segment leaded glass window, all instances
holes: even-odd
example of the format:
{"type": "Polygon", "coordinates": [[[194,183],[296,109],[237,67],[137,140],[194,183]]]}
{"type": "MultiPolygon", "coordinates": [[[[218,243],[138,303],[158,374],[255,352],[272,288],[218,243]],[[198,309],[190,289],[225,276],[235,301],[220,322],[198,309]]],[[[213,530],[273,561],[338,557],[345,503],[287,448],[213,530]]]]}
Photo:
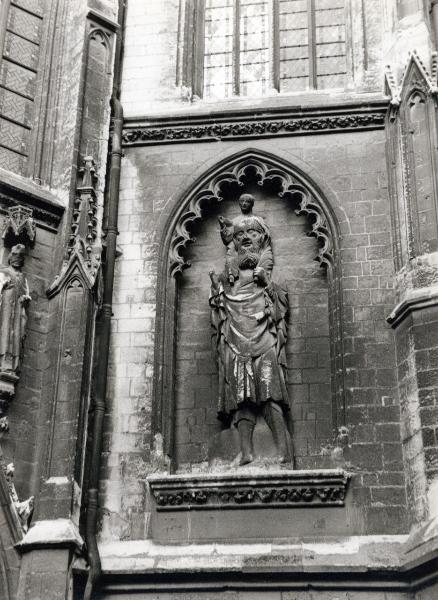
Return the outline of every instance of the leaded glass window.
{"type": "Polygon", "coordinates": [[[205,8],[203,92],[204,97],[227,98],[234,95],[249,96],[259,96],[273,91],[288,92],[345,87],[347,71],[346,48],[346,0],[205,0],[205,8]]]}

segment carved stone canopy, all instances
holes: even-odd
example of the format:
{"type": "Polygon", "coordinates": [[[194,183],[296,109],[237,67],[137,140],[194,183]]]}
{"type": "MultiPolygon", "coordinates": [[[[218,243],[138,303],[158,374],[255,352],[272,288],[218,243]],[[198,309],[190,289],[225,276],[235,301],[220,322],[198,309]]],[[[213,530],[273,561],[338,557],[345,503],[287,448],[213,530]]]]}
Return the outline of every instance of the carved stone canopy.
{"type": "Polygon", "coordinates": [[[59,293],[61,289],[68,285],[75,272],[90,290],[94,286],[100,265],[101,255],[101,246],[98,236],[97,195],[97,184],[96,167],[93,157],[85,155],[82,159],[81,165],[78,169],[78,175],[75,198],[74,202],[66,255],[61,271],[57,276],[47,291],[48,298],[52,297],[59,293]]]}
{"type": "Polygon", "coordinates": [[[5,247],[9,248],[19,243],[29,246],[34,243],[36,234],[36,229],[33,217],[33,213],[32,209],[19,205],[9,207],[5,221],[2,235],[5,247]]]}
{"type": "Polygon", "coordinates": [[[251,152],[245,157],[237,160],[226,169],[211,177],[207,185],[196,190],[192,193],[190,201],[183,212],[179,216],[175,225],[170,243],[169,254],[169,273],[174,276],[190,266],[184,257],[184,250],[190,242],[195,241],[191,225],[195,222],[202,219],[202,210],[210,203],[219,202],[224,199],[224,190],[226,186],[235,185],[243,188],[249,178],[256,180],[259,187],[269,183],[275,186],[279,197],[293,199],[297,207],[294,211],[299,215],[306,215],[311,225],[308,235],[316,237],[319,243],[318,255],[314,258],[323,265],[330,265],[333,260],[333,231],[334,227],[327,209],[322,205],[316,190],[312,189],[299,172],[292,172],[274,160],[251,152]]]}

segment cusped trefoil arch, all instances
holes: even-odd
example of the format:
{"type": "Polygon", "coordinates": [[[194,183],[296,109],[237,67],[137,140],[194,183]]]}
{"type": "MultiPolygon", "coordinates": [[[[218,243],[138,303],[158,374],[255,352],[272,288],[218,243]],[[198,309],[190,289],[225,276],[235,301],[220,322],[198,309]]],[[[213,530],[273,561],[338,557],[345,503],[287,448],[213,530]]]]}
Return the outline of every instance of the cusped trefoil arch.
{"type": "Polygon", "coordinates": [[[276,185],[278,197],[293,198],[297,204],[296,215],[307,215],[311,228],[307,235],[317,238],[319,245],[318,252],[315,258],[321,265],[327,266],[333,263],[334,241],[334,232],[322,203],[313,189],[309,186],[301,175],[263,158],[252,156],[236,161],[233,165],[227,165],[218,172],[211,174],[207,181],[202,182],[190,193],[188,201],[176,220],[170,242],[169,253],[169,275],[174,276],[191,266],[184,256],[184,251],[188,244],[195,241],[192,225],[203,218],[203,210],[210,204],[220,202],[224,199],[224,190],[227,185],[237,185],[243,188],[249,175],[257,181],[258,185],[262,186],[269,182],[276,185]]]}

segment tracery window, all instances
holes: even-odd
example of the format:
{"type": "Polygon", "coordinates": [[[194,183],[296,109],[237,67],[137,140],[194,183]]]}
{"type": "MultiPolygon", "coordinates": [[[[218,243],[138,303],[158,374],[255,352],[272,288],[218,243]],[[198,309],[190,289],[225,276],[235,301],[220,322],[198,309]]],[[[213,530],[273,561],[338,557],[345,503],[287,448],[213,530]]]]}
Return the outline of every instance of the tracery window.
{"type": "Polygon", "coordinates": [[[233,96],[259,96],[273,91],[286,92],[345,87],[347,70],[346,35],[346,0],[205,0],[203,19],[204,31],[203,44],[203,85],[196,86],[204,97],[227,98],[233,96]]]}

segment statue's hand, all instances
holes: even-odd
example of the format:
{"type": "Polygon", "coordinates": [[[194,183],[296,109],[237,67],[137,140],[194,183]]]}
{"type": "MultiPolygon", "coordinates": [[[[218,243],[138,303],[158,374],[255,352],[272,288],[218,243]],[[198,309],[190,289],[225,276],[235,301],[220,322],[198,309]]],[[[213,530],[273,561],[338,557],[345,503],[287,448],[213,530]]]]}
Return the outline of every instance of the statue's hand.
{"type": "Polygon", "coordinates": [[[259,285],[263,287],[268,285],[268,281],[266,272],[264,268],[262,267],[256,267],[254,270],[253,275],[254,281],[259,285]]]}
{"type": "Polygon", "coordinates": [[[220,227],[220,235],[224,244],[227,245],[231,243],[233,236],[233,222],[226,218],[222,216],[218,216],[218,220],[220,227]]]}
{"type": "Polygon", "coordinates": [[[214,270],[209,271],[209,273],[212,285],[212,288],[216,293],[219,289],[219,281],[217,276],[214,270]]]}
{"type": "Polygon", "coordinates": [[[20,296],[19,300],[21,304],[26,306],[31,300],[31,296],[26,294],[27,295],[24,295],[20,296]]]}

